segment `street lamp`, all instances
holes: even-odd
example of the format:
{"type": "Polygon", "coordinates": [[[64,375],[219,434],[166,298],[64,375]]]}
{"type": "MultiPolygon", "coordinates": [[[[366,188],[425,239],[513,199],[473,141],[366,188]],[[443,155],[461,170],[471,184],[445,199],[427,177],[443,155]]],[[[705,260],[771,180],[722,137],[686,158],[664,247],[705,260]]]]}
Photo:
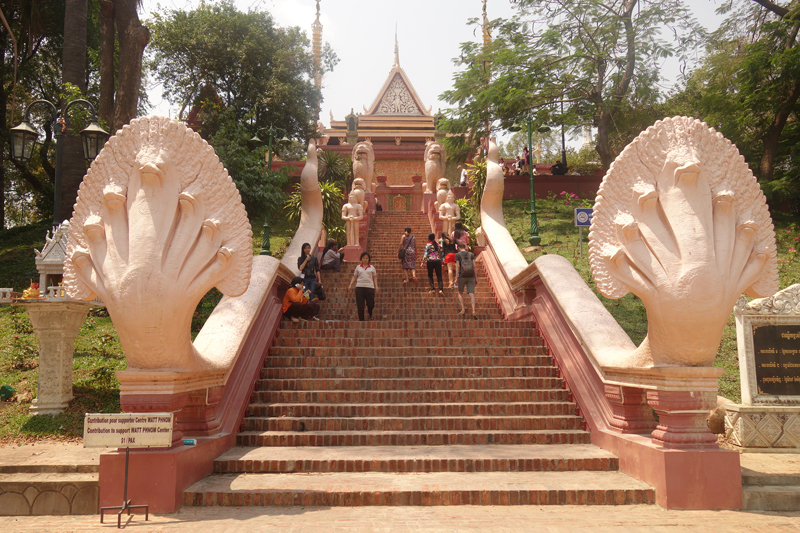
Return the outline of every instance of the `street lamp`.
{"type": "Polygon", "coordinates": [[[109,137],[109,133],[102,129],[97,122],[97,115],[94,107],[88,100],[78,99],[69,102],[59,111],[54,104],[46,100],[40,99],[34,101],[25,108],[24,119],[18,126],[10,129],[11,139],[11,158],[24,164],[28,162],[32,156],[34,146],[39,134],[30,124],[30,109],[37,105],[43,105],[49,108],[51,114],[52,126],[56,142],[56,155],[53,220],[54,224],[61,224],[61,214],[60,210],[63,151],[63,140],[66,134],[68,111],[74,105],[78,104],[88,107],[92,114],[92,120],[89,126],[80,132],[85,159],[92,161],[98,154],[109,137]]]}
{"type": "MultiPolygon", "coordinates": [[[[530,217],[531,215],[529,242],[532,246],[538,246],[541,242],[541,238],[538,233],[539,232],[535,202],[534,170],[530,151],[527,162],[530,174],[530,217]]],[[[527,126],[528,142],[529,151],[532,149],[532,118],[528,116],[524,118],[527,126]]],[[[521,131],[523,125],[517,122],[510,127],[508,131],[515,132],[521,131]]],[[[537,132],[542,133],[550,131],[550,127],[542,126],[537,129],[537,132]]]]}
{"type": "MultiPolygon", "coordinates": [[[[283,129],[270,125],[264,132],[268,134],[268,158],[267,171],[271,174],[272,166],[272,146],[274,138],[279,134],[283,133],[283,137],[278,142],[287,142],[291,140],[286,137],[286,133],[283,129]]],[[[270,243],[270,233],[269,212],[267,208],[265,215],[265,220],[263,228],[262,244],[262,248],[258,255],[267,255],[271,256],[270,243]]],[[[256,133],[250,140],[249,143],[254,149],[263,142],[256,133]]]]}

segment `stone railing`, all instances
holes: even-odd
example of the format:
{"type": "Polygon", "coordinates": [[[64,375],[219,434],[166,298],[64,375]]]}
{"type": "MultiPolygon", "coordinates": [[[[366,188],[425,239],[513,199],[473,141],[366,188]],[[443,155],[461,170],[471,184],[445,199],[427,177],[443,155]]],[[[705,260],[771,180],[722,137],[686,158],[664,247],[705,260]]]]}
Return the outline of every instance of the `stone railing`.
{"type": "Polygon", "coordinates": [[[707,412],[716,405],[717,378],[722,369],[707,367],[674,367],[622,368],[613,363],[637,348],[568,261],[557,255],[544,255],[528,265],[506,228],[502,213],[503,179],[499,165],[493,164],[491,147],[488,176],[481,211],[481,237],[487,246],[480,256],[506,320],[535,320],[550,354],[567,384],[592,435],[592,443],[620,456],[620,470],[654,486],[658,504],[668,508],[691,509],[741,508],[742,490],[738,454],[719,449],[706,424],[707,412]],[[659,415],[658,424],[653,416],[653,410],[659,415]]]}

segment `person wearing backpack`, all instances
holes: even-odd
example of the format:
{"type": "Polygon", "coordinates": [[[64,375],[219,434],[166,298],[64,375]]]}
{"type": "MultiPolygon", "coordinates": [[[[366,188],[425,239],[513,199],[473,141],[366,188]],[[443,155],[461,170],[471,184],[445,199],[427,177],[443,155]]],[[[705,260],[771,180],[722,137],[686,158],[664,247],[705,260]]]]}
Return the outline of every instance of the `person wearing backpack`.
{"type": "Polygon", "coordinates": [[[472,310],[472,318],[477,319],[475,299],[475,293],[476,276],[474,260],[476,256],[471,252],[467,251],[465,243],[458,243],[459,252],[455,256],[457,268],[458,280],[458,297],[461,310],[458,315],[465,315],[465,307],[462,293],[465,289],[470,298],[472,310]]]}
{"type": "Polygon", "coordinates": [[[430,286],[430,294],[435,294],[435,289],[433,279],[433,273],[436,273],[438,281],[439,295],[444,297],[443,288],[442,265],[442,253],[441,248],[436,241],[434,232],[428,235],[428,243],[426,244],[422,264],[427,266],[428,278],[430,286]]]}

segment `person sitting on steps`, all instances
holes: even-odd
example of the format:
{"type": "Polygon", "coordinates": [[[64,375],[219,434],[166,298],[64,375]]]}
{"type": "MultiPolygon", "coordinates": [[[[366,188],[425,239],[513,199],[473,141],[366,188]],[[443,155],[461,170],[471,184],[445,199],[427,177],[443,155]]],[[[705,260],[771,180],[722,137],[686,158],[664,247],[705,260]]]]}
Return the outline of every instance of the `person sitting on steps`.
{"type": "Polygon", "coordinates": [[[318,321],[319,307],[315,300],[309,301],[311,295],[310,291],[303,291],[303,279],[299,277],[295,277],[292,281],[291,287],[287,291],[284,297],[282,307],[283,317],[291,319],[295,324],[301,319],[318,321]]]}
{"type": "Polygon", "coordinates": [[[341,263],[344,257],[344,252],[339,252],[338,243],[332,238],[327,241],[326,247],[323,252],[321,270],[332,270],[337,273],[341,271],[341,263]]]}

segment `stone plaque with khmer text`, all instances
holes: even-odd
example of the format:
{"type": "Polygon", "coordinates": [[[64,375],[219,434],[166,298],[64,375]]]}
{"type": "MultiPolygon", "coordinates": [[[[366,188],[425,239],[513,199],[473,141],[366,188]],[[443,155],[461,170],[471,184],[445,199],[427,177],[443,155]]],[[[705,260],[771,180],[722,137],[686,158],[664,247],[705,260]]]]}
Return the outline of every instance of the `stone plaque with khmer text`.
{"type": "Polygon", "coordinates": [[[753,344],[757,391],[759,395],[788,396],[800,396],[800,325],[753,325],[753,344]]]}
{"type": "Polygon", "coordinates": [[[781,452],[800,453],[800,284],[795,284],[767,298],[757,299],[749,302],[742,296],[735,308],[742,394],[742,403],[726,406],[725,433],[729,443],[747,452],[781,452]]]}

